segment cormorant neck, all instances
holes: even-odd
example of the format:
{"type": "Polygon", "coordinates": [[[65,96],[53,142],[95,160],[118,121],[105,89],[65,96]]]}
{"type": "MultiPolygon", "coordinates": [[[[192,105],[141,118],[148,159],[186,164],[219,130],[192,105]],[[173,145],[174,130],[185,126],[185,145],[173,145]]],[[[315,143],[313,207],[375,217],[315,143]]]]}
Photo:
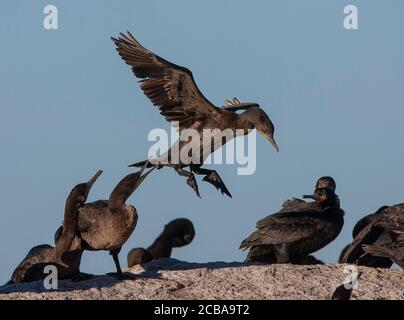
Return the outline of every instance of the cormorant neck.
{"type": "Polygon", "coordinates": [[[173,238],[175,238],[171,235],[167,234],[163,231],[157,238],[147,249],[150,252],[154,259],[156,259],[168,257],[171,255],[173,238]]]}
{"type": "Polygon", "coordinates": [[[77,190],[73,189],[66,200],[65,209],[65,216],[68,215],[76,214],[77,211],[80,204],[84,203],[86,200],[86,196],[77,190]]]}
{"type": "Polygon", "coordinates": [[[137,188],[140,174],[138,173],[134,173],[127,176],[121,180],[112,192],[109,199],[109,209],[121,209],[124,207],[127,200],[137,188]]]}
{"type": "Polygon", "coordinates": [[[237,114],[236,129],[244,129],[248,130],[248,129],[252,130],[255,128],[255,124],[251,121],[251,116],[250,116],[253,109],[249,109],[238,115],[237,114]]]}
{"type": "Polygon", "coordinates": [[[327,199],[323,202],[321,204],[322,207],[325,208],[329,207],[336,208],[340,208],[340,204],[339,197],[336,195],[334,195],[334,196],[327,199]]]}

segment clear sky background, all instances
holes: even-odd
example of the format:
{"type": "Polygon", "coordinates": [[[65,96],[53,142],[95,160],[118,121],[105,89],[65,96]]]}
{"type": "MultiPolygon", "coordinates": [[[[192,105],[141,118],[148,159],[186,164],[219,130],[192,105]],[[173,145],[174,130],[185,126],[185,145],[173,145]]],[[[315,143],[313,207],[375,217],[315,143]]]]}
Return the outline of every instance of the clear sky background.
{"type": "MultiPolygon", "coordinates": [[[[88,179],[99,169],[105,170],[91,192],[89,200],[105,199],[122,177],[132,171],[127,164],[145,159],[151,143],[146,140],[150,129],[169,126],[138,88],[137,81],[116,52],[110,37],[129,29],[145,46],[170,61],[191,68],[201,91],[215,104],[221,105],[226,98],[237,96],[241,101],[257,101],[274,121],[280,151],[278,155],[266,140],[258,135],[257,168],[254,176],[238,176],[235,165],[216,166],[233,195],[233,200],[223,196],[207,183],[199,182],[202,199],[198,199],[182,178],[171,170],[155,171],[129,200],[138,210],[139,220],[136,230],[124,247],[120,256],[122,265],[126,266],[126,254],[131,248],[150,244],[169,220],[185,216],[193,221],[197,234],[191,246],[173,250],[173,257],[188,261],[242,261],[246,254],[238,250],[240,242],[253,231],[257,220],[278,210],[285,199],[311,192],[319,175],[331,175],[337,180],[337,190],[346,213],[345,226],[339,238],[315,255],[327,262],[335,262],[343,246],[350,241],[352,228],[358,219],[386,204],[395,204],[404,201],[404,89],[403,0],[376,1],[341,0],[213,1],[158,0],[144,1],[42,1],[2,0],[0,4],[0,202],[0,283],[8,280],[14,268],[34,245],[53,242],[53,233],[62,221],[65,200],[72,186],[88,179]],[[343,7],[353,3],[359,8],[359,31],[346,31],[343,27],[343,7]],[[43,28],[43,7],[52,3],[59,8],[59,31],[48,31],[43,28]]],[[[115,270],[108,252],[85,252],[81,271],[93,273],[103,273],[115,270]]]]}

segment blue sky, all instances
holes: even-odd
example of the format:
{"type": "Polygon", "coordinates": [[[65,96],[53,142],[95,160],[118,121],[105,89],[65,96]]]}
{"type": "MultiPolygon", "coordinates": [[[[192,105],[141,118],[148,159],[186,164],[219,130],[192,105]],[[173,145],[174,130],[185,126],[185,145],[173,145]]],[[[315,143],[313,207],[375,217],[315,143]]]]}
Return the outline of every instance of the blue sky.
{"type": "MultiPolygon", "coordinates": [[[[145,46],[171,61],[191,69],[200,89],[214,104],[221,105],[226,98],[237,96],[241,101],[258,101],[276,125],[276,138],[281,150],[278,155],[266,140],[258,136],[257,170],[254,176],[238,176],[236,167],[231,165],[216,166],[233,195],[233,199],[225,198],[210,185],[200,181],[201,200],[196,197],[183,179],[170,170],[155,171],[129,201],[138,209],[139,219],[135,232],[123,248],[120,258],[122,265],[126,265],[126,254],[131,248],[150,244],[169,220],[185,216],[194,222],[197,234],[192,245],[173,251],[174,258],[190,261],[241,261],[246,254],[238,250],[239,243],[253,231],[257,220],[277,210],[285,199],[311,192],[318,176],[331,175],[337,180],[337,190],[346,213],[345,227],[339,238],[315,255],[321,259],[334,263],[343,247],[350,239],[351,230],[358,219],[384,205],[402,202],[404,197],[404,125],[404,83],[403,2],[399,0],[380,1],[330,1],[316,0],[240,1],[234,0],[208,1],[162,0],[140,1],[37,1],[7,0],[0,3],[0,38],[2,42],[0,65],[0,189],[1,211],[0,234],[0,283],[8,280],[14,268],[32,246],[52,242],[54,231],[62,220],[66,196],[74,185],[87,179],[100,168],[105,172],[93,188],[89,200],[106,199],[120,178],[132,171],[126,165],[144,159],[150,146],[146,136],[152,128],[169,126],[141,92],[130,70],[118,56],[109,37],[129,29],[145,46]],[[59,11],[59,30],[49,32],[42,27],[43,9],[46,4],[55,4],[59,11]],[[352,3],[359,8],[359,30],[347,31],[343,28],[343,7],[352,3]]],[[[85,252],[81,270],[93,273],[114,271],[113,261],[106,252],[85,252]]]]}

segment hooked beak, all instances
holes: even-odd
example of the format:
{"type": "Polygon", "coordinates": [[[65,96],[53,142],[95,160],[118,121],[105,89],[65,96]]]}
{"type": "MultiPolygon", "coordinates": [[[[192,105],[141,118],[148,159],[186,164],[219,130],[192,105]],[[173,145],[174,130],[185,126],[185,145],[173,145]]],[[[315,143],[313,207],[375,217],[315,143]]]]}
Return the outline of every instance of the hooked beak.
{"type": "Polygon", "coordinates": [[[91,189],[91,188],[96,181],[103,172],[102,170],[99,170],[87,183],[88,188],[91,189]]]}
{"type": "Polygon", "coordinates": [[[270,142],[271,142],[271,143],[277,152],[279,152],[279,148],[273,136],[268,134],[261,130],[259,130],[257,129],[260,134],[264,137],[270,142]]]}
{"type": "Polygon", "coordinates": [[[279,152],[279,148],[273,137],[268,137],[267,139],[269,140],[274,147],[277,152],[279,152]]]}

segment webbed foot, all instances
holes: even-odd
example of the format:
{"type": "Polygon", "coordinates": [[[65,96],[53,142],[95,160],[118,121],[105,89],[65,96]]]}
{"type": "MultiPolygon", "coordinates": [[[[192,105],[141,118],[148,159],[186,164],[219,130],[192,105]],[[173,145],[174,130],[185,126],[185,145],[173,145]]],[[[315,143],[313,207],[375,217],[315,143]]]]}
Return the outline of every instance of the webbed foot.
{"type": "Polygon", "coordinates": [[[191,187],[195,192],[200,199],[201,197],[199,191],[199,189],[196,181],[195,176],[194,174],[190,174],[188,178],[187,179],[187,185],[191,187]]]}
{"type": "Polygon", "coordinates": [[[232,198],[232,196],[229,191],[225,185],[223,181],[217,173],[217,172],[213,170],[207,175],[203,178],[203,181],[205,181],[213,185],[216,189],[220,190],[222,194],[225,194],[231,198],[232,198]]]}

